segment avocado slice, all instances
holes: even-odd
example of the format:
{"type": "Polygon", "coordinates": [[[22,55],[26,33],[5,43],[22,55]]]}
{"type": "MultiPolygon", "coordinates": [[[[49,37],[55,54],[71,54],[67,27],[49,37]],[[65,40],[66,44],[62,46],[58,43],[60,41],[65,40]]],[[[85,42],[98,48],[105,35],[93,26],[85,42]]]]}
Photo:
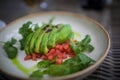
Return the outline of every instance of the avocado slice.
{"type": "Polygon", "coordinates": [[[34,52],[33,51],[35,45],[33,44],[37,41],[34,40],[36,40],[38,36],[40,31],[45,27],[46,27],[46,24],[43,24],[38,30],[28,35],[25,41],[25,50],[26,54],[30,54],[34,52]]]}
{"type": "Polygon", "coordinates": [[[56,39],[55,35],[56,36],[55,32],[56,34],[56,29],[53,29],[51,33],[50,31],[50,34],[48,36],[48,40],[47,45],[49,49],[54,47],[55,45],[55,37],[56,39]]]}
{"type": "Polygon", "coordinates": [[[43,37],[42,40],[41,44],[40,42],[40,48],[39,46],[40,53],[46,54],[48,51],[48,45],[47,44],[49,39],[49,35],[50,35],[54,27],[52,24],[49,24],[49,27],[47,27],[43,37]]]}
{"type": "Polygon", "coordinates": [[[43,24],[38,30],[34,32],[34,34],[29,44],[30,44],[29,49],[30,53],[33,53],[34,52],[34,48],[36,44],[36,39],[38,38],[39,34],[42,30],[42,29],[46,27],[46,24],[43,24]]]}
{"type": "Polygon", "coordinates": [[[65,25],[62,24],[57,24],[59,25],[53,26],[52,30],[49,35],[48,37],[48,41],[47,45],[49,49],[54,47],[55,45],[56,33],[57,32],[65,25]]]}
{"type": "Polygon", "coordinates": [[[24,49],[26,54],[30,54],[29,48],[29,44],[34,34],[32,33],[28,35],[25,41],[25,48],[24,49]]]}
{"type": "Polygon", "coordinates": [[[48,52],[47,44],[48,40],[48,37],[49,33],[45,33],[42,39],[42,41],[39,48],[40,52],[40,53],[45,54],[48,52]]]}
{"type": "Polygon", "coordinates": [[[55,26],[51,24],[50,25],[46,24],[45,25],[41,27],[36,31],[30,35],[29,36],[26,40],[25,49],[26,54],[35,53],[33,52],[38,53],[46,54],[51,47],[52,49],[55,45],[56,44],[61,43],[65,41],[70,39],[73,34],[72,30],[71,29],[70,25],[67,25],[59,24],[55,26]]]}
{"type": "Polygon", "coordinates": [[[44,36],[45,35],[47,30],[51,28],[51,26],[46,24],[45,27],[42,28],[40,32],[39,30],[39,34],[35,41],[34,46],[35,44],[34,48],[34,52],[39,53],[41,53],[42,50],[40,49],[41,47],[40,48],[41,44],[42,43],[44,43],[42,41],[44,40],[42,40],[44,36]]]}
{"type": "Polygon", "coordinates": [[[55,28],[54,30],[54,25],[50,24],[49,23],[49,28],[48,26],[43,34],[45,35],[42,37],[42,41],[40,42],[39,51],[40,53],[45,54],[48,52],[49,48],[53,48],[51,47],[55,46],[55,34],[54,34],[56,30],[55,28]]]}
{"type": "Polygon", "coordinates": [[[69,24],[65,24],[67,25],[63,25],[65,26],[61,28],[56,34],[56,43],[62,43],[66,41],[66,40],[70,40],[73,36],[73,33],[71,28],[69,24]]]}
{"type": "Polygon", "coordinates": [[[36,40],[34,44],[35,45],[34,48],[34,52],[36,53],[40,53],[39,49],[42,41],[42,39],[45,33],[45,31],[41,30],[43,31],[39,32],[39,35],[36,40]]]}

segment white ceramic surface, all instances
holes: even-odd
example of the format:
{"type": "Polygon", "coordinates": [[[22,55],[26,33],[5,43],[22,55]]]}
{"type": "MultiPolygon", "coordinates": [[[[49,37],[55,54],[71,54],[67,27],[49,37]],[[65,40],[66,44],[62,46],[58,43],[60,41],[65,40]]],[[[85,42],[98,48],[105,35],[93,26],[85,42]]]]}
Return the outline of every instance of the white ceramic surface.
{"type": "MultiPolygon", "coordinates": [[[[40,26],[42,22],[48,22],[49,19],[54,16],[55,18],[56,19],[52,22],[55,24],[61,23],[66,24],[70,24],[74,32],[78,32],[80,35],[81,36],[78,38],[76,39],[80,40],[84,38],[86,34],[88,34],[90,35],[92,40],[91,43],[95,48],[93,52],[89,54],[86,54],[98,62],[95,63],[95,64],[82,71],[78,72],[77,73],[65,76],[56,78],[54,79],[61,79],[70,78],[78,76],[84,76],[89,74],[89,72],[91,72],[103,61],[107,54],[110,47],[110,41],[109,36],[107,32],[100,24],[93,20],[89,18],[82,16],[81,16],[78,14],[71,13],[65,12],[47,12],[45,13],[38,13],[29,15],[16,20],[7,25],[7,27],[1,30],[0,33],[0,41],[7,41],[11,39],[11,37],[13,37],[19,39],[21,38],[20,33],[19,35],[18,30],[22,25],[22,24],[28,21],[32,21],[34,23],[39,23],[40,26]]],[[[23,78],[28,78],[28,76],[26,75],[21,71],[13,64],[12,64],[11,60],[8,59],[4,50],[3,49],[1,43],[0,46],[0,70],[1,70],[6,73],[16,77],[23,78]]],[[[18,57],[19,60],[24,66],[29,68],[30,67],[34,66],[37,62],[33,61],[24,61],[25,52],[19,50],[18,57]]]]}

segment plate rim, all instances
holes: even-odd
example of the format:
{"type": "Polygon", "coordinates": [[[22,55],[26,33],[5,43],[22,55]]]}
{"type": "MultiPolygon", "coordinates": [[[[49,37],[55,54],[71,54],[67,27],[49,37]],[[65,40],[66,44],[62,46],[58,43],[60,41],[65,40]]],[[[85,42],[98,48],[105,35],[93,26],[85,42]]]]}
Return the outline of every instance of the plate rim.
{"type": "MultiPolygon", "coordinates": [[[[17,22],[21,21],[22,20],[28,20],[26,19],[31,18],[35,16],[39,16],[51,14],[59,14],[57,15],[62,14],[63,14],[76,17],[81,18],[87,19],[87,20],[92,22],[96,24],[97,26],[98,24],[98,26],[104,33],[107,39],[107,44],[108,44],[106,49],[105,52],[106,53],[103,53],[99,60],[92,65],[81,71],[71,74],[65,76],[55,77],[49,78],[49,80],[56,79],[68,79],[80,76],[80,75],[84,75],[88,72],[98,67],[103,61],[109,52],[111,43],[109,34],[105,28],[99,23],[95,20],[89,17],[82,15],[79,13],[70,12],[64,11],[49,11],[45,12],[42,12],[32,13],[16,19],[9,23],[3,28],[0,30],[0,33],[5,29],[10,26],[16,23],[17,22]]],[[[4,71],[3,72],[0,68],[0,72],[1,72],[6,75],[14,78],[20,79],[24,79],[25,78],[17,77],[15,76],[4,71]]]]}

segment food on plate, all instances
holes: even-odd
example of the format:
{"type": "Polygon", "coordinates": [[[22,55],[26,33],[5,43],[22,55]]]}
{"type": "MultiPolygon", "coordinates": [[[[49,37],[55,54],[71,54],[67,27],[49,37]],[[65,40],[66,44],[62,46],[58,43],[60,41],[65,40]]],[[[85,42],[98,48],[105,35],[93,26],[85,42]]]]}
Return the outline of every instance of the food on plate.
{"type": "Polygon", "coordinates": [[[8,58],[12,59],[16,57],[18,52],[18,49],[13,45],[15,44],[17,40],[13,38],[12,37],[11,41],[3,42],[1,43],[4,43],[3,47],[5,51],[7,54],[8,58]]]}
{"type": "Polygon", "coordinates": [[[70,25],[62,25],[64,24],[60,25],[62,24],[55,25],[51,25],[47,24],[41,27],[37,30],[35,32],[31,33],[28,35],[26,40],[25,41],[25,50],[26,54],[38,53],[43,54],[47,54],[47,52],[48,52],[50,48],[52,48],[57,44],[59,44],[68,40],[70,40],[73,33],[71,29],[70,25]]]}
{"type": "MultiPolygon", "coordinates": [[[[94,64],[94,60],[89,57],[84,53],[88,52],[92,52],[94,49],[94,48],[91,44],[91,39],[90,35],[86,34],[86,36],[80,41],[75,39],[74,36],[74,32],[71,27],[70,24],[63,24],[61,23],[56,25],[52,23],[54,18],[51,18],[48,23],[43,23],[41,27],[37,24],[32,24],[31,20],[23,24],[23,25],[19,30],[20,35],[21,33],[22,39],[19,40],[20,46],[21,46],[20,49],[25,51],[26,56],[24,57],[24,61],[31,60],[36,61],[40,59],[40,60],[37,64],[37,69],[30,74],[30,77],[38,77],[42,78],[45,76],[43,75],[56,76],[61,76],[71,74],[77,72],[86,68],[92,64],[93,62],[94,64]]],[[[12,59],[13,58],[17,56],[17,48],[13,45],[17,42],[16,41],[13,37],[10,41],[5,42],[4,47],[4,48],[8,55],[8,57],[12,59]],[[9,47],[11,48],[8,48],[9,47]]]]}

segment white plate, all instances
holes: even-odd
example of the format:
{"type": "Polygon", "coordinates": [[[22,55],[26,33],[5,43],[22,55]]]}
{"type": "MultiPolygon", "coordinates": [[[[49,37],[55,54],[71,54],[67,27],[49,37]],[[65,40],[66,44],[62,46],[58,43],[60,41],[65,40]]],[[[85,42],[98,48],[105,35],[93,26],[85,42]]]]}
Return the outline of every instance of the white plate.
{"type": "MultiPolygon", "coordinates": [[[[66,24],[70,24],[74,32],[76,32],[80,34],[80,37],[76,39],[78,39],[80,40],[84,38],[86,34],[88,34],[90,35],[92,40],[91,43],[95,48],[95,49],[92,53],[88,54],[87,55],[97,61],[95,64],[82,71],[80,71],[76,73],[70,75],[54,78],[57,79],[62,79],[71,78],[79,76],[83,76],[81,78],[89,74],[94,71],[99,64],[103,61],[107,54],[110,47],[110,40],[109,36],[107,32],[100,24],[93,20],[89,18],[82,16],[81,16],[78,14],[71,13],[65,12],[47,12],[45,13],[38,13],[29,15],[16,20],[7,25],[7,27],[0,31],[0,41],[7,41],[11,39],[11,37],[13,37],[19,39],[21,38],[20,33],[19,35],[18,30],[23,24],[24,23],[28,21],[32,21],[34,23],[38,23],[40,26],[42,23],[43,22],[48,22],[49,19],[54,16],[55,18],[56,19],[52,22],[55,24],[61,23],[66,24]]],[[[8,59],[6,54],[2,47],[2,45],[0,45],[0,70],[12,76],[14,76],[18,78],[28,78],[28,75],[25,74],[20,70],[12,63],[10,59],[8,59]]],[[[23,66],[27,68],[29,68],[35,65],[38,62],[32,61],[24,61],[25,52],[19,50],[18,57],[18,59],[23,66]]]]}

